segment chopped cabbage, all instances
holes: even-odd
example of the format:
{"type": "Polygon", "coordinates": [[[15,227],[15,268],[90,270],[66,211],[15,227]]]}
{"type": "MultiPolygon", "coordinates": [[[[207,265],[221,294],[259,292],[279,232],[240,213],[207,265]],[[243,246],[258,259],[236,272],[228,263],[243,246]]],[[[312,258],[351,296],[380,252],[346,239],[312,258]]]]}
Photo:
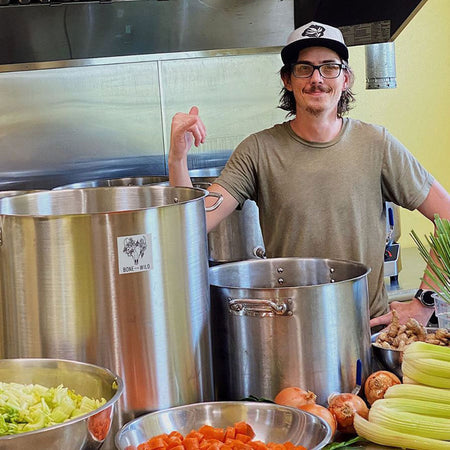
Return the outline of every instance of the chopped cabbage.
{"type": "Polygon", "coordinates": [[[8,383],[0,382],[0,436],[15,434],[32,431],[58,424],[95,410],[107,402],[103,399],[93,399],[80,395],[61,385],[57,387],[48,388],[38,384],[30,384],[8,383]]]}

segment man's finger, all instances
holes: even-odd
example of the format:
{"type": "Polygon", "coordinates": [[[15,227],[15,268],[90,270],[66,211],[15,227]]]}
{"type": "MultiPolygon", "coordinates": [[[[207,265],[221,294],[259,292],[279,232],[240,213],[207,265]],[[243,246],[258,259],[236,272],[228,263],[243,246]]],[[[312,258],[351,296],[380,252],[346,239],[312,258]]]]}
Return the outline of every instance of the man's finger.
{"type": "Polygon", "coordinates": [[[197,106],[193,106],[193,108],[192,106],[189,112],[190,115],[194,115],[198,116],[199,110],[197,106]]]}
{"type": "Polygon", "coordinates": [[[372,319],[370,321],[370,326],[372,327],[380,325],[385,325],[389,324],[392,320],[392,312],[390,312],[386,314],[372,319]]]}

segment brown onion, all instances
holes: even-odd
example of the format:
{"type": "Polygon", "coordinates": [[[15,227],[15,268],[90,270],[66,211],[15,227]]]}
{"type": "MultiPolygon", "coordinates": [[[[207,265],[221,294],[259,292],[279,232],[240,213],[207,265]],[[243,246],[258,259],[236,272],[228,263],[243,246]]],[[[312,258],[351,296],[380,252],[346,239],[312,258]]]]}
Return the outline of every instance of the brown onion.
{"type": "Polygon", "coordinates": [[[357,413],[362,417],[366,419],[368,418],[369,410],[366,404],[362,398],[354,394],[348,393],[344,393],[340,394],[331,394],[328,399],[328,408],[335,418],[337,423],[337,430],[343,433],[356,433],[353,424],[355,413],[357,413]]]}
{"type": "Polygon", "coordinates": [[[394,374],[388,371],[381,370],[371,374],[367,379],[364,386],[364,391],[367,401],[371,405],[377,400],[383,398],[386,391],[390,386],[397,384],[401,384],[400,379],[394,374]]]}
{"type": "Polygon", "coordinates": [[[275,403],[282,405],[300,408],[300,406],[307,404],[315,404],[316,396],[313,392],[304,390],[298,387],[288,387],[281,390],[276,396],[274,400],[275,403]]]}
{"type": "Polygon", "coordinates": [[[298,408],[311,413],[321,418],[326,421],[329,425],[331,429],[332,435],[333,437],[336,430],[337,425],[336,420],[332,413],[326,408],[320,405],[316,404],[306,404],[298,408]]]}

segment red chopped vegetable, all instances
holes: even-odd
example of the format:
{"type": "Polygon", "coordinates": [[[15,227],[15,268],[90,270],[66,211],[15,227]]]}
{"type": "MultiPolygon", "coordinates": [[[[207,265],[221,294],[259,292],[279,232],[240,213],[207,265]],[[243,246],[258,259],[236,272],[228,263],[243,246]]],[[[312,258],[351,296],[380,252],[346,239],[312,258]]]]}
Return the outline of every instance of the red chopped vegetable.
{"type": "Polygon", "coordinates": [[[270,443],[266,444],[258,440],[252,440],[255,436],[254,429],[247,423],[242,421],[234,424],[234,427],[219,428],[204,424],[197,430],[190,431],[185,437],[180,433],[176,431],[172,431],[169,435],[163,434],[150,438],[147,442],[143,443],[138,446],[138,450],[307,450],[302,446],[296,446],[291,442],[281,443],[270,443]]]}

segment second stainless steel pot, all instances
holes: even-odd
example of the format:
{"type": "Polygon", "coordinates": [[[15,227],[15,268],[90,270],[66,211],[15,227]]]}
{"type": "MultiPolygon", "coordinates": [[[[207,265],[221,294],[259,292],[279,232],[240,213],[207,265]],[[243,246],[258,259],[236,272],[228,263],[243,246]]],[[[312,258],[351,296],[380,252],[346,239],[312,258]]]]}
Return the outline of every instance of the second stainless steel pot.
{"type": "Polygon", "coordinates": [[[308,258],[275,258],[231,263],[210,268],[211,300],[213,344],[213,359],[216,395],[216,400],[238,400],[251,395],[273,399],[280,389],[290,386],[296,386],[313,391],[318,397],[318,402],[324,405],[330,392],[350,392],[355,386],[358,360],[362,362],[363,380],[370,371],[370,339],[367,276],[370,270],[362,264],[344,261],[308,258]]]}
{"type": "MultiPolygon", "coordinates": [[[[257,204],[251,200],[246,200],[241,208],[235,210],[213,230],[208,233],[209,260],[211,265],[239,261],[264,257],[265,253],[264,243],[259,221],[259,210],[257,204]]],[[[211,185],[220,174],[222,167],[191,170],[189,173],[194,186],[206,189],[211,185]]]]}

